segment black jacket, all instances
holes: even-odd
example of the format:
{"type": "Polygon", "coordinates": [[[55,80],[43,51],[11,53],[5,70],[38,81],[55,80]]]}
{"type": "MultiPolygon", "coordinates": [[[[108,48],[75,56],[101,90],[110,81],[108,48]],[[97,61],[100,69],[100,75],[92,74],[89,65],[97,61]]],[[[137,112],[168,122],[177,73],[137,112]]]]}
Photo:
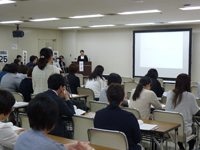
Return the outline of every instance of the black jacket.
{"type": "Polygon", "coordinates": [[[84,59],[81,59],[81,55],[79,56],[78,57],[78,61],[86,61],[87,62],[88,61],[88,57],[85,55],[84,54],[84,59]]]}
{"type": "Polygon", "coordinates": [[[72,94],[77,94],[77,87],[80,87],[80,80],[75,74],[71,73],[70,72],[67,76],[68,81],[71,91],[72,94]]]}
{"type": "Polygon", "coordinates": [[[97,111],[94,120],[94,127],[97,128],[111,130],[115,130],[119,131],[124,132],[127,138],[129,147],[129,150],[141,150],[141,146],[137,145],[141,140],[141,133],[138,122],[135,116],[131,113],[123,110],[119,107],[118,107],[114,109],[110,109],[109,106],[108,107],[97,111]]]}
{"type": "Polygon", "coordinates": [[[152,82],[151,85],[151,89],[157,96],[158,97],[162,97],[164,90],[161,86],[160,82],[156,79],[155,78],[151,78],[152,82]]]}
{"type": "Polygon", "coordinates": [[[59,116],[56,124],[55,127],[49,134],[62,137],[68,138],[70,137],[68,132],[67,132],[64,124],[63,123],[64,121],[63,116],[68,116],[66,117],[71,118],[75,113],[74,109],[73,104],[71,101],[71,100],[66,101],[66,100],[58,96],[54,91],[50,90],[49,90],[42,93],[40,93],[46,95],[50,97],[58,104],[59,108],[59,116]]]}

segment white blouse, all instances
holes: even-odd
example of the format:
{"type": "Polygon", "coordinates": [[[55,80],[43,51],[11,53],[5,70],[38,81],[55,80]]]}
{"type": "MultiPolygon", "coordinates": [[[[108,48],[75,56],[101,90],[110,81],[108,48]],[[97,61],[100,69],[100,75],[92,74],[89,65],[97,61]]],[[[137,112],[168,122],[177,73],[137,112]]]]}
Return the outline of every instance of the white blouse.
{"type": "Polygon", "coordinates": [[[42,70],[40,70],[38,66],[34,67],[32,74],[32,79],[34,94],[42,93],[43,92],[47,90],[48,90],[48,84],[47,82],[50,75],[54,74],[58,74],[60,73],[58,68],[52,65],[47,64],[45,68],[42,70]]]}

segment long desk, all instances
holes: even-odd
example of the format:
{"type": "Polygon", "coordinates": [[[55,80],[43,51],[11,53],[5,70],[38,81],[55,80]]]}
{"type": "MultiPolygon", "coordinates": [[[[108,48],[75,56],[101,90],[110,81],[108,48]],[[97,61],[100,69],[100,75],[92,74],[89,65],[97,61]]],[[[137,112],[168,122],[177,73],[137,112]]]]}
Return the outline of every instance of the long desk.
{"type": "MultiPolygon", "coordinates": [[[[156,144],[160,147],[161,150],[163,150],[163,142],[166,138],[167,137],[163,136],[171,131],[175,130],[175,140],[174,138],[175,146],[175,150],[176,150],[177,146],[177,141],[178,127],[179,127],[182,125],[175,123],[164,122],[152,120],[140,119],[141,120],[145,123],[148,124],[155,124],[159,127],[155,130],[154,129],[150,130],[141,130],[141,131],[143,135],[147,136],[147,135],[154,140],[156,144]],[[159,141],[157,140],[159,137],[159,141]]],[[[84,116],[93,117],[94,119],[95,115],[95,112],[87,112],[89,113],[85,113],[84,116]]]]}
{"type": "MultiPolygon", "coordinates": [[[[77,143],[77,141],[75,140],[73,140],[65,138],[60,137],[47,134],[46,136],[51,139],[58,142],[59,143],[65,144],[72,143],[77,143]]],[[[89,145],[96,150],[116,150],[116,149],[105,147],[97,145],[91,144],[89,145]]]]}

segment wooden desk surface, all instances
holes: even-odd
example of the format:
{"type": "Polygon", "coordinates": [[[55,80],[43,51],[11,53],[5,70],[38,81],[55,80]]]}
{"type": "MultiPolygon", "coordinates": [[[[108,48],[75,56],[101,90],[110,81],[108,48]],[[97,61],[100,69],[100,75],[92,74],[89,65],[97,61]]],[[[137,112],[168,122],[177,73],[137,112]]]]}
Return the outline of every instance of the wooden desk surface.
{"type": "MultiPolygon", "coordinates": [[[[148,130],[151,132],[164,133],[165,133],[170,131],[180,126],[180,124],[174,123],[164,122],[152,120],[140,119],[138,120],[142,120],[144,123],[149,124],[153,124],[158,125],[158,129],[154,130],[156,131],[152,130],[148,130]]],[[[84,114],[84,116],[93,117],[94,119],[95,115],[95,112],[88,112],[84,114]]]]}
{"type": "MultiPolygon", "coordinates": [[[[60,137],[47,134],[46,136],[51,139],[58,142],[59,143],[65,144],[72,143],[77,143],[77,141],[65,138],[60,137]]],[[[102,146],[91,144],[89,145],[96,150],[116,150],[116,149],[104,147],[102,146]]]]}

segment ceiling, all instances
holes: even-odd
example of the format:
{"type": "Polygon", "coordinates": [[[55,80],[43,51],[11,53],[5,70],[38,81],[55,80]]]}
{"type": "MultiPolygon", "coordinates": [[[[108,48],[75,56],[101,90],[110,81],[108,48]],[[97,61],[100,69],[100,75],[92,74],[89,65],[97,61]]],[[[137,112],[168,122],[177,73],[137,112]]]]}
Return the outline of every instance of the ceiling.
{"type": "MultiPolygon", "coordinates": [[[[20,27],[42,28],[51,29],[57,29],[60,27],[80,26],[84,28],[90,28],[87,26],[96,25],[100,25],[113,24],[117,27],[128,27],[124,24],[135,23],[143,23],[154,22],[158,23],[159,26],[161,21],[165,24],[170,21],[195,20],[200,20],[200,10],[193,10],[183,11],[178,9],[186,4],[190,4],[196,6],[200,6],[200,0],[144,0],[140,1],[134,0],[18,0],[17,3],[0,5],[0,21],[21,20],[28,22],[21,23],[20,27]],[[156,9],[163,11],[160,13],[142,14],[132,15],[117,15],[117,13],[130,11],[147,10],[151,10],[156,9]],[[104,14],[104,17],[93,18],[77,19],[70,19],[67,17],[73,16],[88,15],[92,14],[104,14]],[[50,18],[53,17],[58,17],[63,19],[55,21],[37,22],[29,22],[29,18],[36,18],[34,19],[43,18],[50,18]]],[[[14,26],[14,24],[6,24],[9,26],[14,26]]],[[[200,25],[200,23],[195,23],[200,25]]]]}

